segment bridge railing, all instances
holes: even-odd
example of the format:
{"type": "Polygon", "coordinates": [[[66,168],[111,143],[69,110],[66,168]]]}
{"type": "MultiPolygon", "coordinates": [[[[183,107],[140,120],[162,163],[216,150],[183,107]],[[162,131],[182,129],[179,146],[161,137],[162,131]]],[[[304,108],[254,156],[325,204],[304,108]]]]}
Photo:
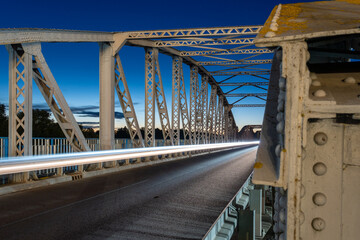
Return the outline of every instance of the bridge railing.
{"type": "Polygon", "coordinates": [[[211,151],[249,147],[258,145],[257,141],[255,142],[236,142],[230,143],[208,144],[173,146],[160,147],[140,148],[113,150],[90,152],[85,152],[69,154],[59,154],[39,156],[29,156],[8,158],[0,160],[0,175],[20,173],[55,168],[60,168],[81,165],[87,165],[132,159],[141,158],[148,158],[166,155],[179,154],[186,154],[194,152],[203,151],[209,152],[211,151]]]}
{"type": "MultiPolygon", "coordinates": [[[[69,143],[66,138],[33,138],[33,148],[32,148],[34,156],[43,155],[61,154],[68,153],[74,153],[74,151],[69,143]]],[[[58,168],[53,168],[38,170],[34,172],[35,178],[39,178],[51,176],[56,175],[70,173],[79,171],[78,165],[75,166],[66,166],[60,169],[58,168]]],[[[115,149],[129,149],[133,148],[133,145],[131,139],[124,138],[115,139],[115,149]]],[[[0,137],[0,158],[4,158],[9,157],[8,150],[8,137],[0,137]]],[[[88,138],[86,140],[89,146],[92,151],[99,151],[99,139],[95,138],[88,138]]],[[[0,178],[0,186],[9,182],[9,175],[2,175],[0,178]]],[[[161,139],[157,139],[155,143],[157,147],[169,145],[170,143],[165,144],[165,140],[161,139]]],[[[185,142],[181,139],[180,143],[182,146],[185,142]]],[[[136,163],[137,159],[129,162],[132,163],[136,163]]]]}

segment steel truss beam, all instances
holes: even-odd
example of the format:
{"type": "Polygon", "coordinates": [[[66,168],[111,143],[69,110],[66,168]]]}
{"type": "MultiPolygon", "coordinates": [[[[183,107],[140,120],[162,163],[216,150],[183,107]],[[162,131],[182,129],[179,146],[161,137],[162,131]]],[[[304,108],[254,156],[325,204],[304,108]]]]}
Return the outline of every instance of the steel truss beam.
{"type": "Polygon", "coordinates": [[[241,75],[252,75],[250,76],[259,75],[269,75],[271,71],[270,70],[268,71],[224,71],[212,73],[213,76],[224,76],[241,75]]]}
{"type": "Polygon", "coordinates": [[[146,48],[145,51],[145,142],[144,140],[145,147],[155,147],[155,87],[156,89],[155,82],[155,57],[155,53],[154,49],[150,48],[146,48]]]}
{"type": "Polygon", "coordinates": [[[226,97],[258,97],[265,96],[266,98],[267,94],[267,93],[236,93],[232,94],[225,94],[226,97]]]}
{"type": "Polygon", "coordinates": [[[209,143],[215,143],[215,137],[216,115],[215,113],[217,109],[217,87],[215,86],[211,86],[211,90],[209,106],[208,114],[207,119],[207,131],[209,135],[209,143]]]}
{"type": "Polygon", "coordinates": [[[236,26],[234,27],[225,27],[203,28],[183,29],[161,30],[147,31],[129,32],[125,32],[128,39],[147,39],[151,38],[155,39],[164,38],[181,38],[188,37],[221,36],[227,36],[250,35],[256,35],[261,30],[262,26],[236,26]]]}
{"type": "Polygon", "coordinates": [[[155,53],[154,57],[155,63],[155,72],[156,76],[154,77],[155,81],[155,93],[158,110],[160,121],[162,128],[163,137],[165,142],[165,145],[169,145],[168,140],[170,140],[170,145],[174,145],[173,133],[171,128],[170,123],[167,107],[164,90],[163,86],[162,79],[158,57],[158,50],[156,49],[152,49],[155,53]]]}
{"type": "Polygon", "coordinates": [[[180,56],[199,56],[218,55],[224,55],[243,54],[258,54],[273,53],[273,51],[266,48],[260,48],[256,49],[242,49],[228,50],[224,49],[205,51],[182,51],[180,52],[180,56]]]}
{"type": "Polygon", "coordinates": [[[25,29],[4,29],[0,30],[0,44],[4,45],[7,44],[14,44],[36,42],[112,42],[115,34],[108,32],[82,31],[72,30],[41,29],[31,29],[29,28],[25,29]]]}
{"type": "Polygon", "coordinates": [[[230,83],[219,83],[219,86],[267,86],[270,84],[267,82],[234,82],[230,83]]]}
{"type": "Polygon", "coordinates": [[[17,156],[32,155],[32,55],[25,52],[24,51],[21,46],[15,45],[11,45],[7,47],[9,55],[9,133],[9,156],[17,156]]]}
{"type": "Polygon", "coordinates": [[[30,44],[22,44],[23,49],[28,53],[34,56],[36,64],[33,65],[33,77],[43,96],[53,114],[64,134],[66,138],[69,142],[73,150],[78,152],[83,151],[91,151],[82,132],[79,127],[57,83],[49,68],[41,51],[41,43],[32,43],[30,44]]]}
{"type": "Polygon", "coordinates": [[[200,100],[199,105],[197,119],[197,125],[196,129],[199,134],[198,144],[202,144],[201,143],[205,144],[207,141],[207,113],[208,93],[208,78],[206,75],[202,75],[201,83],[201,87],[199,95],[200,100]]]}
{"type": "Polygon", "coordinates": [[[185,87],[183,76],[182,58],[176,56],[173,57],[172,74],[173,78],[172,85],[173,89],[172,90],[172,124],[174,140],[176,145],[180,145],[180,116],[182,120],[183,131],[184,135],[184,140],[185,144],[190,144],[192,143],[190,127],[190,122],[187,103],[185,87]]]}
{"type": "Polygon", "coordinates": [[[155,100],[156,100],[163,132],[164,140],[170,139],[171,145],[173,145],[173,134],[171,130],[163,87],[158,59],[158,49],[152,48],[145,48],[145,110],[145,147],[155,147],[155,100]],[[158,76],[156,79],[156,75],[158,76]]]}
{"type": "Polygon", "coordinates": [[[237,107],[238,108],[243,107],[241,108],[250,107],[265,107],[265,104],[234,104],[233,107],[237,107]]]}
{"type": "Polygon", "coordinates": [[[223,142],[223,128],[224,110],[224,96],[219,96],[218,101],[218,110],[217,125],[216,123],[217,129],[216,128],[217,135],[217,142],[223,142]]]}
{"type": "MultiPolygon", "coordinates": [[[[157,47],[170,47],[191,46],[197,46],[199,45],[204,46],[208,46],[229,45],[247,45],[255,43],[253,42],[255,38],[233,38],[231,39],[201,39],[185,40],[165,41],[155,41],[154,44],[157,47]]],[[[133,43],[136,43],[135,40],[133,40],[133,43]]]]}
{"type": "Polygon", "coordinates": [[[220,65],[218,66],[236,65],[250,65],[267,64],[271,64],[273,60],[269,59],[264,59],[262,60],[242,60],[224,61],[208,61],[198,62],[199,65],[205,66],[220,65]]]}
{"type": "Polygon", "coordinates": [[[115,59],[116,60],[115,65],[115,87],[120,103],[124,116],[129,133],[134,147],[144,147],[144,143],[136,115],[134,107],[123,69],[120,58],[118,54],[116,54],[115,59]]]}
{"type": "Polygon", "coordinates": [[[196,128],[197,124],[197,117],[199,105],[199,88],[198,71],[198,67],[193,65],[190,68],[190,127],[192,143],[194,144],[198,144],[198,139],[199,139],[198,135],[199,135],[196,128]]]}

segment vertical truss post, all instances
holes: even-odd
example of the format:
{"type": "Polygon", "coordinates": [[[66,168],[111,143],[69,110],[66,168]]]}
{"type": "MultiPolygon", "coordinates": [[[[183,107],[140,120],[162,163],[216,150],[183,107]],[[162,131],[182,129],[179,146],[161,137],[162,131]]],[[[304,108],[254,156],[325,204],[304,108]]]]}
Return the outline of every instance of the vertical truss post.
{"type": "Polygon", "coordinates": [[[217,103],[216,104],[217,96],[217,87],[214,85],[212,85],[211,88],[211,93],[210,97],[209,110],[207,118],[207,122],[209,137],[209,143],[213,143],[215,142],[214,139],[215,134],[214,127],[216,126],[214,123],[216,107],[217,103]]]}
{"type": "Polygon", "coordinates": [[[155,90],[156,86],[155,85],[155,57],[156,51],[152,48],[145,48],[145,147],[155,147],[155,90]]]}
{"type": "Polygon", "coordinates": [[[162,128],[163,137],[164,139],[165,145],[169,145],[167,141],[170,140],[170,145],[174,145],[173,133],[170,124],[167,107],[165,96],[160,69],[160,66],[158,58],[158,50],[159,49],[155,48],[153,50],[154,54],[155,68],[155,93],[159,116],[162,128]]]}
{"type": "Polygon", "coordinates": [[[218,108],[218,112],[217,125],[216,123],[217,129],[217,141],[218,143],[222,142],[223,126],[222,121],[223,123],[223,96],[219,96],[218,108]]]}
{"type": "Polygon", "coordinates": [[[115,86],[116,90],[125,119],[128,130],[134,147],[144,147],[144,143],[136,115],[134,107],[123,69],[120,58],[118,54],[116,54],[115,59],[116,60],[115,67],[115,86]]]}
{"type": "Polygon", "coordinates": [[[17,156],[32,155],[32,56],[24,51],[20,45],[6,46],[9,53],[9,132],[9,156],[17,156]]]}
{"type": "Polygon", "coordinates": [[[186,145],[192,144],[191,132],[190,127],[190,123],[188,107],[187,102],[185,84],[183,74],[183,69],[182,58],[179,58],[180,74],[180,89],[179,100],[181,112],[181,116],[183,129],[184,140],[184,144],[188,144],[186,145]]]}
{"type": "Polygon", "coordinates": [[[221,129],[222,132],[221,137],[221,142],[223,142],[224,144],[225,140],[225,133],[226,135],[225,129],[226,113],[225,115],[226,111],[224,104],[224,101],[223,104],[221,112],[222,110],[222,116],[221,127],[222,131],[221,129]]]}
{"type": "Polygon", "coordinates": [[[99,117],[100,125],[100,134],[99,138],[100,142],[100,150],[109,150],[114,148],[114,130],[115,132],[114,123],[114,112],[115,108],[114,104],[115,100],[114,96],[115,80],[114,63],[115,65],[112,48],[108,43],[100,43],[100,50],[99,55],[100,67],[99,71],[100,75],[100,113],[99,117]]]}
{"type": "MultiPolygon", "coordinates": [[[[8,45],[7,49],[9,53],[9,156],[17,156],[32,155],[32,56],[24,51],[20,45],[8,45]]],[[[23,174],[15,174],[11,177],[11,181],[16,182],[22,182],[27,181],[29,177],[28,172],[23,174]]]]}
{"type": "MultiPolygon", "coordinates": [[[[47,64],[43,55],[41,51],[41,43],[26,43],[22,45],[23,49],[28,53],[34,56],[35,60],[33,67],[33,77],[35,82],[43,96],[65,136],[73,150],[77,152],[82,151],[90,151],[90,149],[66,101],[50,69],[47,64]]],[[[82,166],[79,166],[79,171],[82,171],[82,166]]]]}
{"type": "Polygon", "coordinates": [[[198,95],[199,84],[198,75],[198,67],[196,66],[191,66],[190,73],[190,127],[192,143],[197,145],[198,136],[196,126],[197,120],[198,100],[199,102],[198,95]]]}
{"type": "Polygon", "coordinates": [[[230,110],[230,106],[228,105],[224,107],[224,142],[228,142],[229,140],[229,135],[230,123],[229,114],[230,110]]]}
{"type": "Polygon", "coordinates": [[[208,93],[208,77],[204,75],[202,75],[201,88],[200,92],[201,96],[200,102],[200,106],[198,111],[199,115],[197,119],[197,129],[200,133],[199,143],[201,143],[205,144],[207,141],[207,114],[208,93]]]}
{"type": "Polygon", "coordinates": [[[173,58],[172,71],[172,126],[174,141],[175,145],[180,145],[180,80],[180,66],[182,63],[181,59],[179,57],[175,57],[173,58]]]}

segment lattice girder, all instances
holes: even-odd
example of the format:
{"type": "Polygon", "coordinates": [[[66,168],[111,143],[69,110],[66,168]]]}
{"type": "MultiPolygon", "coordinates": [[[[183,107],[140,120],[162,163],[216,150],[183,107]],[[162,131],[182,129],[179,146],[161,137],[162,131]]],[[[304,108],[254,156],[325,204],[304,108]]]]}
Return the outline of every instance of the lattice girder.
{"type": "Polygon", "coordinates": [[[154,53],[155,67],[155,94],[158,110],[160,121],[162,128],[163,137],[166,145],[168,144],[168,140],[170,140],[170,145],[173,145],[174,143],[173,133],[170,125],[170,121],[168,113],[165,95],[163,86],[162,79],[158,57],[158,51],[157,49],[153,49],[154,53]]]}
{"type": "Polygon", "coordinates": [[[145,48],[145,143],[144,141],[145,147],[154,147],[155,145],[155,89],[155,55],[156,54],[153,48],[145,48]]]}
{"type": "Polygon", "coordinates": [[[20,45],[12,45],[7,47],[9,54],[9,114],[9,156],[17,156],[32,155],[32,58],[31,54],[24,52],[20,45]]]}
{"type": "Polygon", "coordinates": [[[143,139],[138,122],[134,106],[131,97],[127,82],[121,62],[121,60],[118,54],[116,54],[115,59],[115,87],[120,103],[122,110],[124,114],[125,121],[134,147],[144,147],[144,143],[143,139]]]}
{"type": "Polygon", "coordinates": [[[214,129],[216,125],[215,118],[216,115],[215,114],[217,103],[217,87],[213,85],[212,87],[211,85],[211,91],[210,98],[208,115],[207,120],[208,131],[210,140],[209,143],[215,143],[215,129],[214,129]]]}
{"type": "MultiPolygon", "coordinates": [[[[180,75],[180,87],[179,100],[181,112],[182,125],[183,127],[184,143],[188,145],[192,144],[192,140],[191,135],[192,135],[190,127],[190,120],[186,95],[185,82],[184,82],[182,58],[179,58],[180,75]]],[[[177,58],[179,57],[175,57],[173,58],[177,58]]]]}
{"type": "Polygon", "coordinates": [[[57,83],[49,68],[41,51],[41,43],[30,43],[28,44],[22,44],[23,49],[28,53],[34,56],[35,62],[33,66],[33,76],[34,80],[58,123],[64,134],[66,138],[69,142],[74,151],[91,151],[82,132],[79,127],[57,83]]]}
{"type": "Polygon", "coordinates": [[[198,95],[199,89],[198,70],[199,71],[198,67],[194,65],[190,67],[190,126],[192,142],[194,144],[198,144],[198,140],[199,136],[198,132],[196,128],[197,127],[197,123],[198,105],[199,99],[198,95]]]}

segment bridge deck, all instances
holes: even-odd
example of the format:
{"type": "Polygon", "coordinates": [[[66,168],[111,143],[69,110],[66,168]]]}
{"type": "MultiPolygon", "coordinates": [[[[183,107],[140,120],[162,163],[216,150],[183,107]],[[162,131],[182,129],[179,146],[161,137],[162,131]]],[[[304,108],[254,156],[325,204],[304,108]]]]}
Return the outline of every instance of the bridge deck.
{"type": "Polygon", "coordinates": [[[231,150],[169,163],[129,170],[120,173],[107,175],[46,187],[39,189],[11,194],[0,197],[0,239],[201,239],[230,200],[240,188],[251,172],[255,157],[256,148],[240,150],[231,150]]]}

